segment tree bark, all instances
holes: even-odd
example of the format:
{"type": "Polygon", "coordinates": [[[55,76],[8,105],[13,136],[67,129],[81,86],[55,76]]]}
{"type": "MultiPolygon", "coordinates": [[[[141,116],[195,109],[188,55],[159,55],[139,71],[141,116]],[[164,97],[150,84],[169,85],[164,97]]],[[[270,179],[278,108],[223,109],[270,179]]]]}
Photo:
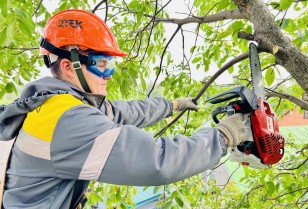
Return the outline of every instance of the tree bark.
{"type": "Polygon", "coordinates": [[[260,49],[274,55],[276,59],[276,63],[284,67],[297,82],[304,90],[306,92],[308,92],[308,57],[299,50],[292,42],[288,37],[284,35],[279,27],[276,23],[273,17],[265,3],[261,0],[233,0],[238,7],[241,13],[253,24],[254,32],[253,36],[253,40],[257,42],[260,49]],[[278,46],[278,51],[273,53],[273,48],[278,46]]]}

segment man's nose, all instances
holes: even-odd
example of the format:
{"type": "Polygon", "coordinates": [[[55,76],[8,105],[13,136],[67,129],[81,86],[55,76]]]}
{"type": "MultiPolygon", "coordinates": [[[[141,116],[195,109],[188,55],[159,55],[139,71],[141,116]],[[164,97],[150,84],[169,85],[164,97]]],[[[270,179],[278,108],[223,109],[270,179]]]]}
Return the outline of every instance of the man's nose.
{"type": "Polygon", "coordinates": [[[107,77],[103,77],[104,80],[109,80],[113,77],[111,76],[107,77]]]}

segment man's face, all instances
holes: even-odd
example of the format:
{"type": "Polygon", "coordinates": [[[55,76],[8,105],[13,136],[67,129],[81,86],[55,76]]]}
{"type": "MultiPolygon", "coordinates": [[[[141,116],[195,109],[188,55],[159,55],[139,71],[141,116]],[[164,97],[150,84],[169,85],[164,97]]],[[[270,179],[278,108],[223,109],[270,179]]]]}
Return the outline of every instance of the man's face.
{"type": "MultiPolygon", "coordinates": [[[[107,88],[106,90],[107,81],[111,79],[112,76],[106,78],[102,77],[99,77],[96,75],[87,70],[85,65],[82,65],[82,69],[85,77],[87,81],[88,85],[90,89],[93,94],[101,94],[105,96],[107,96],[107,88]]],[[[108,65],[108,59],[101,58],[103,59],[100,59],[97,66],[98,66],[97,68],[102,72],[105,70],[107,65],[108,65]]]]}
{"type": "MultiPolygon", "coordinates": [[[[83,65],[83,72],[86,79],[89,87],[92,93],[96,94],[100,94],[106,96],[107,96],[107,92],[106,88],[107,82],[113,76],[107,77],[100,77],[94,74],[88,70],[87,69],[85,65],[83,65]]],[[[105,58],[99,58],[97,61],[97,63],[96,67],[99,71],[104,72],[109,63],[109,60],[105,58]]]]}

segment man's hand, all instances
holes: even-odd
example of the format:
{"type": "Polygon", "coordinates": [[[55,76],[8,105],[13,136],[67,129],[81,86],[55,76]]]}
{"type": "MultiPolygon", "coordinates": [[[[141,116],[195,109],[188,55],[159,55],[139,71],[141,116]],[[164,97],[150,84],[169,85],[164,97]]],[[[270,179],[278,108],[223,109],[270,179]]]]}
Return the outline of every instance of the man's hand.
{"type": "Polygon", "coordinates": [[[180,98],[173,101],[172,100],[173,106],[173,110],[176,111],[183,111],[187,109],[188,110],[193,110],[197,111],[197,104],[192,101],[193,98],[192,97],[189,97],[185,98],[180,98]]]}
{"type": "Polygon", "coordinates": [[[241,143],[242,142],[246,141],[247,137],[246,127],[243,121],[244,118],[242,113],[237,113],[220,121],[217,125],[218,130],[223,134],[226,140],[226,143],[228,147],[235,147],[241,143]]]}

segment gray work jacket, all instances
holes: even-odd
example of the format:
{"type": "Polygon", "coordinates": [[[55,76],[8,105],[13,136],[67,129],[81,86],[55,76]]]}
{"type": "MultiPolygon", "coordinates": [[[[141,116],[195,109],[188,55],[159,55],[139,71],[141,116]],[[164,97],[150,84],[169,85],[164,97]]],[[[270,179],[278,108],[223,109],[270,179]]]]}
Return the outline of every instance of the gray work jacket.
{"type": "Polygon", "coordinates": [[[49,77],[45,77],[27,85],[18,100],[0,108],[0,140],[10,140],[17,136],[12,152],[12,156],[7,172],[3,203],[5,209],[15,208],[39,209],[46,208],[55,209],[74,208],[90,180],[113,184],[145,186],[150,185],[162,185],[181,180],[211,168],[217,164],[227,149],[216,128],[203,128],[191,136],[178,135],[173,138],[167,137],[160,137],[155,141],[152,134],[141,129],[151,125],[169,116],[172,110],[168,101],[163,98],[151,98],[143,100],[108,102],[103,96],[83,93],[70,83],[49,77]]]}

